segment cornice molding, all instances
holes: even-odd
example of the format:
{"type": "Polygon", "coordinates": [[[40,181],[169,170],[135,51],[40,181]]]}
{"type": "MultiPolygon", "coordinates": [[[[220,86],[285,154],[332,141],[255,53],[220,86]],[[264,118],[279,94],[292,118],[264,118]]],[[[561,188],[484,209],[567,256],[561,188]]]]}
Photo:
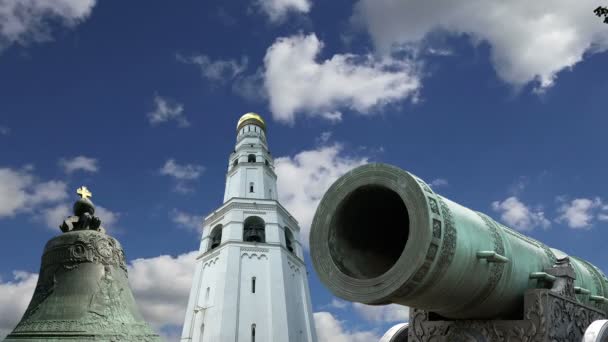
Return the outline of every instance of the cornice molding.
{"type": "Polygon", "coordinates": [[[241,162],[236,165],[231,165],[230,170],[226,173],[226,178],[233,176],[237,171],[240,168],[248,166],[253,166],[257,167],[262,166],[265,170],[269,172],[272,177],[276,180],[277,180],[277,176],[272,165],[273,164],[267,165],[266,166],[265,162],[241,162]]]}
{"type": "Polygon", "coordinates": [[[240,247],[240,252],[247,251],[257,251],[262,248],[267,254],[269,251],[269,249],[263,247],[272,247],[279,248],[284,251],[290,261],[297,263],[301,265],[305,265],[304,260],[299,257],[291,252],[284,246],[279,243],[262,243],[239,241],[227,241],[212,250],[209,250],[197,256],[196,260],[203,259],[203,263],[208,260],[213,258],[219,255],[222,249],[226,246],[231,245],[235,245],[240,247]]]}
{"type": "Polygon", "coordinates": [[[226,202],[222,207],[205,217],[202,224],[205,226],[215,222],[227,212],[234,209],[239,209],[253,211],[258,211],[263,210],[268,211],[275,210],[281,213],[287,221],[291,221],[290,228],[298,232],[301,230],[296,219],[276,200],[240,198],[238,197],[233,197],[226,202]],[[241,200],[254,201],[253,203],[245,202],[240,202],[241,200]],[[267,203],[260,203],[255,201],[263,201],[267,203]]]}

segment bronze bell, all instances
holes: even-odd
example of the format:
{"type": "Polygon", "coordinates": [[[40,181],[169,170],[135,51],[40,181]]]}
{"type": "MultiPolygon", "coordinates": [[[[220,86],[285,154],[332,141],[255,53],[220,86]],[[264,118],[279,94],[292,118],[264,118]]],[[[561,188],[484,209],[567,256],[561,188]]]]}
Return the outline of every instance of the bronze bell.
{"type": "MultiPolygon", "coordinates": [[[[62,341],[66,340],[81,341],[162,341],[144,320],[138,310],[128,282],[127,270],[123,249],[116,239],[106,234],[100,224],[99,218],[93,216],[94,210],[75,210],[75,215],[65,220],[61,227],[64,233],[47,241],[43,255],[38,282],[32,299],[24,315],[12,333],[4,341],[62,341]]],[[[92,202],[84,196],[79,201],[85,200],[92,206],[92,202]]]]}

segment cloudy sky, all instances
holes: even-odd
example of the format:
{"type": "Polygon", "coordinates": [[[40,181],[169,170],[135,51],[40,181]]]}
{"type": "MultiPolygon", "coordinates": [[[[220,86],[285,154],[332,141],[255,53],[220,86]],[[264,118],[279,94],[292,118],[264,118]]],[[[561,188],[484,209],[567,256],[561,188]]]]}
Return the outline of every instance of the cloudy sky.
{"type": "MultiPolygon", "coordinates": [[[[607,117],[606,113],[608,28],[592,11],[602,0],[479,1],[313,0],[180,1],[0,0],[0,228],[0,338],[14,327],[28,303],[36,282],[43,245],[56,234],[75,197],[73,190],[83,184],[90,187],[105,227],[124,244],[130,267],[131,285],[144,315],[160,333],[174,341],[179,334],[192,275],[200,218],[221,204],[227,160],[235,141],[235,124],[241,114],[253,110],[267,118],[270,148],[276,159],[280,198],[301,224],[305,245],[317,201],[332,181],[351,168],[369,161],[391,163],[417,174],[445,196],[567,252],[587,259],[608,270],[608,203],[607,117]]],[[[316,324],[321,341],[376,341],[389,326],[407,319],[407,309],[398,306],[372,307],[340,301],[324,289],[307,259],[316,324]]]]}

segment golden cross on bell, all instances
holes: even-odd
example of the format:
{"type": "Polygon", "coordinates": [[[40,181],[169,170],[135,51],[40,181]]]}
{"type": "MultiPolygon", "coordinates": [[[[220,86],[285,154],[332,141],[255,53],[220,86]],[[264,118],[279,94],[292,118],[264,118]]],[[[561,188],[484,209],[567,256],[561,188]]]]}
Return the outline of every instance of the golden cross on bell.
{"type": "Polygon", "coordinates": [[[77,189],[76,193],[82,197],[80,198],[87,199],[90,197],[92,197],[92,193],[88,190],[86,186],[81,186],[81,187],[77,189]]]}

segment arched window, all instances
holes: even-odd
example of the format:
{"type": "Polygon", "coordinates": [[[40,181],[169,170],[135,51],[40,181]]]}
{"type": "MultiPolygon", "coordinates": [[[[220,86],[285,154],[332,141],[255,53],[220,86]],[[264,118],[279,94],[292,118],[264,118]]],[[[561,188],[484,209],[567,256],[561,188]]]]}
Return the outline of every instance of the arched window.
{"type": "Polygon", "coordinates": [[[251,342],[255,342],[256,325],[257,324],[252,324],[251,329],[251,342]]]}
{"type": "Polygon", "coordinates": [[[265,160],[265,165],[268,166],[269,166],[269,161],[267,160],[265,160]]]}
{"type": "Polygon", "coordinates": [[[256,277],[252,277],[252,293],[255,293],[256,289],[256,277]]]}
{"type": "Polygon", "coordinates": [[[237,166],[238,162],[238,159],[235,159],[233,163],[233,166],[237,166]]]}
{"type": "Polygon", "coordinates": [[[204,322],[201,326],[201,341],[204,341],[204,322]]]}
{"type": "Polygon", "coordinates": [[[259,217],[255,216],[250,216],[245,220],[243,230],[243,241],[252,242],[265,242],[265,223],[263,219],[259,217]]]}
{"type": "Polygon", "coordinates": [[[249,187],[249,192],[252,193],[254,192],[254,183],[252,182],[250,182],[249,187]]]}
{"type": "Polygon", "coordinates": [[[256,161],[256,156],[253,154],[249,154],[248,157],[248,162],[251,163],[255,163],[256,161]]]}
{"type": "Polygon", "coordinates": [[[211,243],[210,250],[215,248],[219,246],[221,243],[222,234],[222,230],[223,226],[220,224],[213,228],[210,235],[211,243]]]}
{"type": "Polygon", "coordinates": [[[293,243],[294,241],[293,235],[288,227],[285,227],[284,229],[285,235],[286,247],[290,252],[294,253],[293,243]]]}

